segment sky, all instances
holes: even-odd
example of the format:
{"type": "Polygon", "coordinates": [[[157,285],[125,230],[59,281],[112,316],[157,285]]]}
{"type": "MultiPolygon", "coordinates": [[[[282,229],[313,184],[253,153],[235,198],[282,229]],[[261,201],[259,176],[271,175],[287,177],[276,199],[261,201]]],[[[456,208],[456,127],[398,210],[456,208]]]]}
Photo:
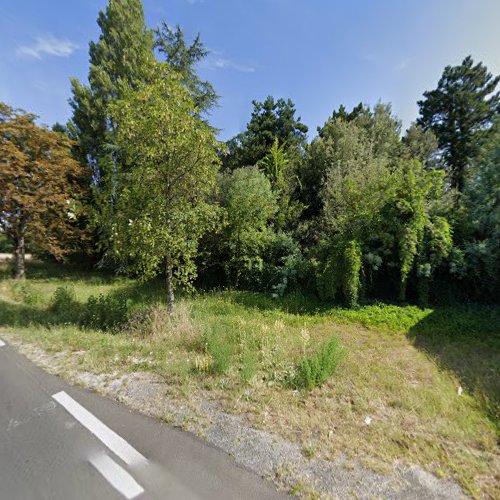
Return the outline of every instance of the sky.
{"type": "MultiPolygon", "coordinates": [[[[469,54],[486,65],[492,73],[500,75],[500,0],[144,0],[146,23],[154,28],[164,19],[171,25],[181,24],[189,40],[198,33],[211,54],[199,68],[200,76],[211,81],[220,96],[219,106],[212,112],[211,123],[221,130],[220,138],[226,140],[243,130],[250,117],[253,98],[260,101],[269,96],[291,98],[302,121],[309,127],[311,139],[332,112],[342,103],[349,109],[360,102],[372,105],[378,101],[391,102],[405,129],[418,115],[417,101],[424,91],[435,88],[444,66],[458,64],[469,54]]],[[[96,22],[98,11],[105,8],[108,0],[0,0],[0,100],[39,115],[41,123],[65,122],[70,116],[70,76],[86,81],[88,70],[88,42],[98,38],[99,30],[96,22]]]]}

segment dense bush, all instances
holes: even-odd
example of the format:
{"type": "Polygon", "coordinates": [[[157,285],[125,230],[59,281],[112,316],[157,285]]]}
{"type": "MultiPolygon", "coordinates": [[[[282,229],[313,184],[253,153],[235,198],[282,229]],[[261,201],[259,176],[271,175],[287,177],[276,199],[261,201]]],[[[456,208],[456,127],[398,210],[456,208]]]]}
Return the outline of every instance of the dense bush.
{"type": "Polygon", "coordinates": [[[115,295],[111,295],[105,296],[101,294],[98,296],[90,296],[83,309],[80,319],[82,326],[95,329],[110,330],[115,328],[127,321],[129,309],[129,302],[125,296],[115,295]]]}
{"type": "Polygon", "coordinates": [[[78,316],[79,304],[76,300],[75,291],[73,287],[58,287],[54,292],[50,304],[49,309],[55,322],[67,323],[74,322],[78,316]]]}
{"type": "Polygon", "coordinates": [[[298,365],[294,376],[291,381],[293,387],[297,389],[310,389],[320,386],[324,383],[332,376],[340,362],[345,355],[345,351],[336,337],[332,337],[319,347],[315,352],[308,356],[304,356],[302,360],[298,365]]]}

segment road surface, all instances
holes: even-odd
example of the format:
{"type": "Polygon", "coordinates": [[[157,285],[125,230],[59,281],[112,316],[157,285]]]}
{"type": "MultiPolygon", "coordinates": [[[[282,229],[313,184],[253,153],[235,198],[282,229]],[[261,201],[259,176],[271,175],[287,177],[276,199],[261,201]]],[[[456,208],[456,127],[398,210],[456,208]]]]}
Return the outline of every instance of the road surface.
{"type": "Polygon", "coordinates": [[[272,499],[285,498],[272,484],[237,466],[227,454],[212,447],[194,436],[132,411],[111,400],[69,385],[60,379],[44,372],[14,350],[0,336],[0,500],[46,500],[195,499],[272,499]]]}

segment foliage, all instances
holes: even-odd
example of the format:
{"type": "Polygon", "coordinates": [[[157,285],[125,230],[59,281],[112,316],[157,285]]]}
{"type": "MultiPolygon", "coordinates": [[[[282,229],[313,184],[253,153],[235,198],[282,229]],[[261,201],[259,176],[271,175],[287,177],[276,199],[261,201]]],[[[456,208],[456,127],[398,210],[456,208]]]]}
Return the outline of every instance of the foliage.
{"type": "Polygon", "coordinates": [[[187,285],[196,272],[193,260],[197,253],[198,242],[203,233],[214,226],[216,207],[208,202],[208,197],[213,194],[219,161],[217,151],[219,146],[213,130],[195,115],[196,108],[190,95],[180,82],[179,77],[159,63],[150,67],[149,82],[138,85],[136,90],[128,90],[110,110],[116,125],[116,140],[125,164],[119,169],[120,181],[117,186],[112,179],[105,178],[109,195],[114,198],[113,207],[103,214],[102,225],[108,224],[111,236],[110,249],[127,267],[146,279],[166,270],[169,307],[173,304],[173,272],[176,282],[187,285]]]}
{"type": "Polygon", "coordinates": [[[408,129],[402,139],[403,151],[403,156],[409,159],[417,159],[426,169],[430,170],[440,167],[440,156],[438,152],[439,145],[436,137],[431,129],[424,130],[422,126],[414,122],[408,129]]]}
{"type": "Polygon", "coordinates": [[[306,139],[307,127],[302,123],[300,118],[295,117],[296,109],[291,99],[286,100],[281,98],[276,100],[269,95],[264,102],[252,101],[254,109],[245,131],[228,141],[228,153],[224,159],[224,168],[230,170],[241,167],[255,165],[267,155],[277,138],[279,145],[284,145],[291,156],[300,154],[305,145],[306,139]]]}
{"type": "Polygon", "coordinates": [[[71,323],[78,314],[80,305],[77,301],[74,287],[70,286],[60,286],[54,292],[49,307],[53,323],[71,323]]]}
{"type": "Polygon", "coordinates": [[[229,282],[238,286],[245,273],[252,275],[250,271],[261,270],[263,265],[263,253],[273,235],[268,227],[268,222],[275,214],[277,210],[276,196],[272,190],[270,182],[263,173],[259,171],[257,167],[248,167],[235,170],[220,177],[220,202],[225,211],[227,223],[223,230],[219,245],[221,254],[225,256],[223,263],[229,282]]]}
{"type": "Polygon", "coordinates": [[[297,367],[295,376],[292,381],[293,388],[310,390],[315,387],[319,387],[325,383],[333,374],[337,368],[340,362],[345,355],[345,351],[336,336],[333,336],[321,345],[309,356],[305,355],[297,367]]]}
{"type": "Polygon", "coordinates": [[[494,77],[482,63],[474,64],[472,57],[468,55],[459,66],[446,66],[435,90],[424,92],[423,99],[418,102],[420,113],[419,124],[423,126],[425,130],[429,129],[433,131],[437,138],[442,151],[450,178],[451,185],[461,193],[464,188],[467,164],[476,156],[481,143],[486,136],[492,120],[500,110],[500,92],[495,92],[500,76],[494,77]]]}
{"type": "Polygon", "coordinates": [[[278,208],[277,213],[274,219],[274,224],[276,228],[281,229],[291,226],[298,216],[302,208],[301,204],[294,200],[293,196],[298,186],[298,178],[293,172],[294,168],[294,164],[284,144],[280,145],[278,138],[276,138],[269,152],[257,165],[266,175],[270,181],[273,190],[277,196],[278,208]]]}
{"type": "Polygon", "coordinates": [[[451,265],[451,271],[461,282],[463,287],[468,282],[467,288],[472,288],[481,293],[484,298],[498,296],[500,292],[500,281],[498,273],[500,266],[500,186],[500,120],[497,118],[489,138],[482,147],[476,159],[471,162],[465,184],[462,208],[457,229],[458,235],[451,265]]]}
{"type": "MultiPolygon", "coordinates": [[[[346,120],[345,113],[335,112],[318,131],[318,135],[308,149],[306,157],[300,168],[301,200],[307,208],[303,215],[309,218],[317,217],[321,212],[328,197],[324,194],[330,190],[338,191],[337,197],[344,198],[343,205],[349,204],[353,197],[360,197],[354,201],[357,207],[368,201],[366,212],[370,212],[372,203],[378,203],[370,194],[374,193],[378,196],[380,189],[370,189],[370,183],[383,183],[385,166],[396,158],[399,147],[399,136],[400,124],[392,114],[390,106],[378,103],[373,110],[367,107],[355,108],[346,120]],[[348,174],[354,176],[358,181],[358,185],[363,187],[363,192],[352,192],[347,200],[336,183],[340,178],[344,178],[348,174]],[[365,200],[362,196],[369,196],[365,200]]],[[[339,215],[342,211],[342,207],[335,209],[339,215]]],[[[325,208],[327,213],[331,208],[325,208]]]]}
{"type": "Polygon", "coordinates": [[[113,294],[107,295],[101,294],[97,296],[90,296],[83,308],[80,318],[80,324],[87,328],[105,330],[105,331],[114,329],[123,324],[127,321],[129,310],[128,298],[123,295],[117,295],[113,294]]]}
{"type": "Polygon", "coordinates": [[[70,151],[71,143],[65,136],[34,124],[36,116],[11,108],[0,102],[0,226],[3,235],[9,238],[16,250],[16,275],[21,279],[24,275],[25,241],[45,251],[60,259],[77,246],[81,245],[84,235],[77,223],[82,210],[80,200],[84,193],[83,182],[85,173],[81,166],[72,158],[70,151]]]}
{"type": "Polygon", "coordinates": [[[101,32],[97,42],[89,42],[89,63],[88,85],[83,84],[76,79],[72,79],[72,96],[70,104],[74,112],[70,124],[70,132],[78,142],[78,156],[82,163],[86,164],[92,169],[94,182],[99,185],[102,177],[109,175],[118,159],[112,155],[109,145],[115,145],[111,119],[108,106],[122,95],[123,91],[134,87],[144,80],[144,70],[150,63],[153,56],[153,33],[145,26],[144,11],[142,0],[109,0],[105,11],[100,11],[97,22],[101,32]]]}
{"type": "Polygon", "coordinates": [[[362,265],[361,245],[355,240],[345,241],[339,241],[333,244],[323,268],[320,271],[318,279],[319,291],[320,297],[324,300],[335,300],[340,290],[348,307],[357,307],[361,286],[360,276],[362,265]]]}
{"type": "Polygon", "coordinates": [[[199,33],[190,45],[186,43],[184,33],[181,27],[177,25],[174,31],[164,20],[160,27],[155,30],[156,39],[155,43],[155,47],[172,69],[180,74],[182,83],[188,90],[192,96],[196,106],[202,111],[206,112],[216,105],[218,97],[213,87],[210,82],[201,80],[196,73],[195,66],[206,58],[209,53],[201,41],[199,33]]]}

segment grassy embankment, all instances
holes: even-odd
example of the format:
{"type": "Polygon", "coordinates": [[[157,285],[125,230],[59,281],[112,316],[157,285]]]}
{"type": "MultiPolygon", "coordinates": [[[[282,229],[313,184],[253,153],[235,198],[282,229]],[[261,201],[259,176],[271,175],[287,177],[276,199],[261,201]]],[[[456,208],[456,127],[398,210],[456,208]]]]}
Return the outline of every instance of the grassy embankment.
{"type": "MultiPolygon", "coordinates": [[[[78,350],[80,369],[95,372],[151,371],[165,378],[172,396],[185,399],[195,394],[218,401],[225,410],[244,415],[252,425],[270,430],[301,444],[307,457],[333,458],[341,452],[378,470],[389,470],[392,462],[419,463],[437,475],[456,479],[474,495],[498,497],[500,460],[498,446],[500,395],[500,354],[499,309],[494,307],[451,307],[425,310],[412,306],[368,305],[354,311],[329,307],[296,295],[276,301],[263,295],[240,292],[209,293],[183,299],[171,319],[161,304],[163,292],[161,283],[140,284],[132,280],[33,263],[28,270],[29,279],[20,284],[11,279],[4,263],[0,283],[0,329],[52,352],[78,350]],[[335,372],[323,386],[305,390],[303,358],[317,362],[334,336],[344,348],[339,365],[325,368],[335,372]],[[126,324],[105,332],[96,326],[121,322],[127,316],[126,324]],[[91,295],[103,294],[106,299],[87,301],[91,295]]],[[[335,344],[332,353],[340,354],[335,344]]]]}

